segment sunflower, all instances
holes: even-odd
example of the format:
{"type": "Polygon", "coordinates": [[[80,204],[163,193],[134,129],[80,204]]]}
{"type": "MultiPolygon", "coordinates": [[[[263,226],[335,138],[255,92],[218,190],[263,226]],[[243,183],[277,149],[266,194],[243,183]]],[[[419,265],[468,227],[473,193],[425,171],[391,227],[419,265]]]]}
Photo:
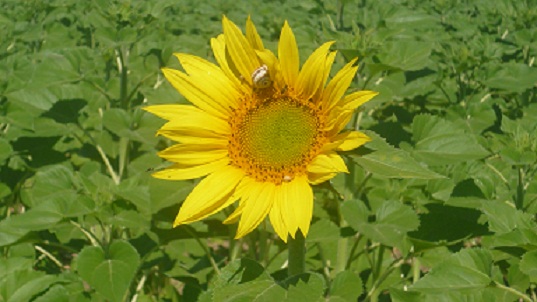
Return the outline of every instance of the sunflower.
{"type": "Polygon", "coordinates": [[[289,236],[294,238],[298,230],[306,237],[311,222],[314,198],[311,186],[332,179],[337,173],[349,171],[337,151],[353,150],[371,139],[357,131],[342,131],[357,107],[374,97],[378,93],[371,91],[359,91],[343,96],[357,72],[356,59],[350,61],[326,84],[336,53],[329,50],[333,42],[327,42],[314,51],[299,70],[299,52],[293,32],[286,21],[282,29],[276,55],[265,47],[249,17],[246,23],[246,35],[232,22],[223,16],[223,33],[210,41],[217,65],[198,57],[181,53],[176,54],[185,72],[163,67],[162,72],[170,83],[193,105],[156,105],[143,108],[168,121],[156,133],[179,143],[157,153],[173,165],[152,175],[157,178],[172,180],[183,180],[204,177],[184,201],[174,222],[173,227],[198,221],[216,213],[238,201],[238,205],[223,223],[233,223],[239,220],[236,238],[240,238],[255,229],[268,215],[274,230],[284,242],[289,236]]]}

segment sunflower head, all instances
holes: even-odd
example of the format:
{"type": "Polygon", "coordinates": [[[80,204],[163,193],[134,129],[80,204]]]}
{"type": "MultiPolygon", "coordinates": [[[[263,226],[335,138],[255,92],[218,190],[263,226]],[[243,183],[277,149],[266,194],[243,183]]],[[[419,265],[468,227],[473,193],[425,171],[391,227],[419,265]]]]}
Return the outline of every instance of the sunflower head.
{"type": "Polygon", "coordinates": [[[153,175],[158,178],[180,180],[204,177],[185,200],[174,223],[175,226],[201,220],[239,201],[234,211],[224,223],[239,221],[237,239],[253,230],[268,215],[275,231],[284,242],[298,231],[307,236],[312,215],[313,195],[311,186],[330,179],[340,172],[347,172],[346,164],[336,152],[351,150],[370,140],[366,135],[357,131],[343,131],[356,108],[378,94],[371,91],[360,91],[344,96],[356,72],[355,60],[349,61],[326,85],[336,53],[330,50],[331,41],[322,45],[310,55],[300,69],[298,48],[292,31],[287,22],[283,25],[276,55],[264,47],[254,25],[248,17],[245,36],[233,22],[223,17],[223,33],[210,41],[218,66],[198,57],[185,54],[175,54],[186,72],[166,68],[162,70],[168,81],[193,105],[163,105],[149,106],[144,109],[168,120],[157,133],[179,143],[159,152],[159,156],[173,163],[170,167],[153,175]]]}

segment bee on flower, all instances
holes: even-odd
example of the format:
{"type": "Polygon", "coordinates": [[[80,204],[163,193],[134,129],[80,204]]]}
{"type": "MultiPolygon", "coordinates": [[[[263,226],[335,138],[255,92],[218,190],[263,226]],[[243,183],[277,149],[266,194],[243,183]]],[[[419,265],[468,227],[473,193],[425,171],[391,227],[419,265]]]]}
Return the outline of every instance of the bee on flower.
{"type": "Polygon", "coordinates": [[[177,226],[201,220],[238,202],[235,210],[223,223],[239,223],[236,238],[240,238],[253,230],[268,216],[276,234],[284,241],[300,232],[306,237],[309,230],[313,209],[313,195],[312,186],[329,180],[339,173],[347,173],[347,167],[338,152],[354,149],[371,140],[361,132],[344,130],[356,108],[373,98],[378,93],[371,91],[358,91],[344,96],[357,70],[356,59],[350,61],[328,82],[329,73],[337,52],[329,50],[333,42],[327,42],[314,51],[300,68],[299,52],[294,34],[286,21],[283,26],[276,54],[265,48],[252,21],[248,17],[245,36],[233,22],[223,17],[223,33],[210,41],[218,65],[198,57],[181,53],[175,54],[186,72],[167,68],[162,70],[166,78],[192,105],[158,105],[146,107],[146,110],[169,121],[159,129],[158,133],[178,143],[158,153],[161,157],[174,164],[152,175],[158,178],[176,180],[203,178],[184,201],[174,223],[177,226]]]}

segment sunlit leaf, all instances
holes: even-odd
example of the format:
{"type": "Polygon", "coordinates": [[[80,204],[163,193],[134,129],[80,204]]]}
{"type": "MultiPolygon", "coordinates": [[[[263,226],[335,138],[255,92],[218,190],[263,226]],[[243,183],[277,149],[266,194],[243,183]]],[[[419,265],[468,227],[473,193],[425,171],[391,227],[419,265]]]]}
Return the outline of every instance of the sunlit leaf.
{"type": "Polygon", "coordinates": [[[100,247],[85,247],[77,257],[77,270],[82,278],[92,286],[99,293],[111,301],[123,301],[125,296],[139,265],[140,258],[136,250],[128,243],[124,241],[114,241],[108,248],[106,252],[100,247]]]}

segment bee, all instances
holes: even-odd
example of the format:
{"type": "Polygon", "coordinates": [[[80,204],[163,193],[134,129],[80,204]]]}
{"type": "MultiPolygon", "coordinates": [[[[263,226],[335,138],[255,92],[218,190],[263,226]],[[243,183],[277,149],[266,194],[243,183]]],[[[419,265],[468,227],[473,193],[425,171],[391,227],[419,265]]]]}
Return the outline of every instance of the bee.
{"type": "Polygon", "coordinates": [[[268,68],[264,63],[262,66],[258,68],[252,73],[251,77],[253,84],[254,88],[261,89],[265,89],[271,87],[272,83],[272,81],[270,77],[268,68]]]}

